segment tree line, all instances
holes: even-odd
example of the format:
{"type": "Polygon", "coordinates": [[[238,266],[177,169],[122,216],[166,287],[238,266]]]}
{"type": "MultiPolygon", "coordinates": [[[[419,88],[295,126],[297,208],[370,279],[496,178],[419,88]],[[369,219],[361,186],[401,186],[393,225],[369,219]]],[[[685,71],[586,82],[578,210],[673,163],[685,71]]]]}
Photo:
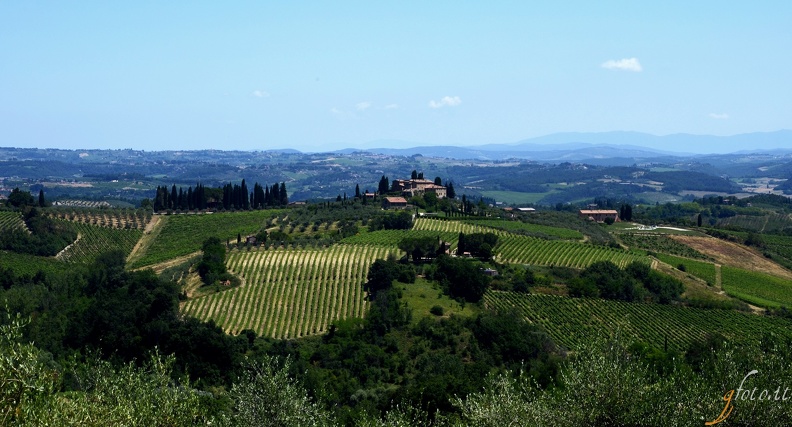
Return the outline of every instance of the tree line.
{"type": "Polygon", "coordinates": [[[169,189],[165,186],[158,186],[152,206],[155,211],[170,210],[203,210],[209,208],[221,208],[225,210],[245,210],[284,206],[288,204],[288,193],[284,182],[275,183],[271,186],[262,185],[256,182],[251,192],[243,178],[240,184],[229,183],[220,188],[207,188],[202,184],[196,184],[195,190],[191,185],[186,191],[181,187],[177,188],[175,184],[169,189]]]}

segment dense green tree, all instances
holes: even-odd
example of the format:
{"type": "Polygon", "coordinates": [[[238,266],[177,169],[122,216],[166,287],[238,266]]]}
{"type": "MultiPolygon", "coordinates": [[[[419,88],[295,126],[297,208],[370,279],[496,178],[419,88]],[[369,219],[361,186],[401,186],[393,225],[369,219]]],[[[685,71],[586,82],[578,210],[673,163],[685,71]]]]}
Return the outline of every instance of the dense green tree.
{"type": "Polygon", "coordinates": [[[451,296],[455,298],[459,298],[469,302],[479,302],[490,285],[491,278],[483,273],[484,267],[480,262],[470,259],[453,257],[446,255],[440,255],[435,262],[436,267],[437,267],[434,278],[439,281],[451,296]]]}
{"type": "Polygon", "coordinates": [[[387,289],[392,286],[392,282],[398,278],[399,274],[399,266],[395,261],[378,259],[372,265],[369,269],[367,276],[366,289],[369,293],[373,294],[380,290],[387,289]]]}
{"type": "Polygon", "coordinates": [[[378,186],[378,193],[382,195],[388,193],[389,189],[389,178],[383,175],[380,180],[378,186]]]}
{"type": "Polygon", "coordinates": [[[23,219],[27,227],[27,231],[20,228],[5,230],[0,234],[0,249],[40,256],[54,256],[64,248],[76,240],[77,235],[70,223],[63,221],[57,221],[45,215],[41,215],[38,208],[25,205],[23,219]]]}
{"type": "Polygon", "coordinates": [[[284,206],[288,205],[289,202],[288,197],[288,193],[286,187],[285,182],[281,182],[279,190],[279,198],[280,206],[284,206]]]}
{"type": "Polygon", "coordinates": [[[446,186],[446,193],[447,197],[451,199],[455,199],[456,194],[454,189],[453,182],[449,182],[446,186]]]}
{"type": "Polygon", "coordinates": [[[369,229],[373,231],[383,229],[400,229],[404,230],[412,228],[413,221],[412,214],[407,211],[397,211],[399,212],[387,213],[372,219],[369,225],[369,229]]]}
{"type": "Polygon", "coordinates": [[[680,281],[651,269],[649,265],[637,261],[630,264],[623,270],[610,261],[600,261],[594,263],[582,271],[579,278],[572,279],[568,285],[570,296],[581,297],[595,297],[599,296],[603,298],[630,301],[653,300],[660,303],[668,303],[678,299],[685,287],[680,281]]]}
{"type": "Polygon", "coordinates": [[[398,246],[401,250],[406,252],[408,257],[412,258],[413,262],[418,263],[426,259],[434,259],[438,254],[438,250],[440,245],[440,241],[439,237],[427,236],[417,236],[413,237],[407,237],[401,240],[398,246]]]}
{"type": "Polygon", "coordinates": [[[11,206],[19,208],[25,206],[33,206],[35,203],[33,196],[27,191],[22,191],[18,188],[14,188],[9,195],[6,203],[11,206]]]}
{"type": "Polygon", "coordinates": [[[629,204],[622,204],[620,207],[619,214],[619,218],[623,221],[631,221],[632,219],[632,206],[629,204]]]}
{"type": "Polygon", "coordinates": [[[197,267],[198,272],[204,283],[210,285],[221,279],[221,277],[227,273],[225,262],[226,247],[218,237],[211,237],[204,242],[202,248],[203,253],[202,258],[197,267]]]}
{"type": "Polygon", "coordinates": [[[498,242],[498,236],[494,233],[474,233],[468,234],[460,233],[457,248],[457,253],[460,254],[467,252],[474,256],[488,261],[493,255],[493,250],[498,242]]]}

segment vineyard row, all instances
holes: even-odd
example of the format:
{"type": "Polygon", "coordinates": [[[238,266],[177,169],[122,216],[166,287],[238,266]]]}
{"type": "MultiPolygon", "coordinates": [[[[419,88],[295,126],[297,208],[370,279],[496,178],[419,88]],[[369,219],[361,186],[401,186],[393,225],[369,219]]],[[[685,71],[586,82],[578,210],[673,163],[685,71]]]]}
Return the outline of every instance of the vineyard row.
{"type": "Polygon", "coordinates": [[[190,300],[183,305],[183,312],[203,320],[212,319],[227,332],[234,334],[246,329],[254,330],[258,335],[286,339],[293,338],[325,332],[334,321],[341,319],[363,317],[367,304],[363,289],[369,267],[375,259],[385,258],[391,250],[380,246],[337,245],[326,249],[266,250],[232,251],[227,258],[227,268],[244,280],[244,284],[236,288],[190,300]]]}

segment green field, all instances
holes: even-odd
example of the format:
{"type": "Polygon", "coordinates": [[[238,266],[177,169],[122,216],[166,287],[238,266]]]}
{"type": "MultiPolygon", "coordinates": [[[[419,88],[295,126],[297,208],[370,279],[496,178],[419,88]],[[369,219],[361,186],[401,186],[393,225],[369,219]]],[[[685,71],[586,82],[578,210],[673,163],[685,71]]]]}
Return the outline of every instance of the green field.
{"type": "Polygon", "coordinates": [[[0,250],[0,267],[9,268],[14,271],[16,275],[22,275],[33,276],[40,270],[48,274],[58,275],[67,271],[70,267],[65,263],[59,261],[54,258],[36,256],[0,250]]]}
{"type": "Polygon", "coordinates": [[[481,194],[485,197],[495,199],[496,201],[511,205],[517,205],[532,204],[536,203],[543,198],[553,193],[552,191],[544,193],[528,193],[509,191],[504,191],[490,190],[488,191],[481,191],[481,194]]]}
{"type": "Polygon", "coordinates": [[[761,273],[744,270],[728,266],[722,266],[722,287],[729,295],[743,300],[749,303],[764,307],[775,308],[782,306],[788,307],[792,307],[792,281],[761,273]]]}
{"type": "Polygon", "coordinates": [[[683,352],[692,342],[704,340],[708,334],[719,333],[738,342],[757,341],[766,333],[773,333],[792,340],[792,322],[783,318],[763,316],[731,310],[712,310],[660,304],[636,303],[598,299],[586,299],[547,295],[531,295],[508,292],[489,291],[484,298],[485,306],[502,310],[516,309],[530,321],[543,327],[556,342],[572,350],[595,336],[619,333],[630,341],[642,341],[662,349],[667,338],[669,347],[683,352]]]}
{"type": "Polygon", "coordinates": [[[439,306],[443,308],[443,316],[448,317],[452,315],[469,317],[475,315],[479,310],[475,304],[467,304],[463,305],[442,293],[439,285],[419,277],[414,284],[396,283],[394,285],[402,288],[402,301],[407,303],[412,310],[412,324],[418,323],[423,317],[437,317],[429,312],[433,306],[439,306]]]}
{"type": "Polygon", "coordinates": [[[716,270],[714,264],[707,262],[699,261],[663,254],[657,254],[656,256],[659,260],[676,268],[681,264],[685,266],[685,270],[686,272],[703,280],[712,285],[716,285],[716,270]]]}
{"type": "Polygon", "coordinates": [[[227,258],[227,268],[244,280],[244,284],[238,287],[187,301],[183,306],[183,312],[203,320],[211,319],[229,333],[236,334],[245,329],[250,329],[263,336],[287,339],[325,332],[334,321],[349,318],[362,318],[367,308],[363,287],[370,265],[377,259],[385,258],[392,251],[388,248],[372,245],[338,245],[325,249],[270,249],[232,251],[227,258]]]}
{"type": "Polygon", "coordinates": [[[218,237],[223,241],[230,240],[235,242],[239,234],[244,236],[255,233],[260,230],[267,220],[284,212],[283,210],[263,210],[242,212],[186,215],[173,215],[161,216],[162,225],[158,235],[138,260],[132,264],[132,268],[147,266],[199,251],[204,241],[210,237],[218,237]]]}

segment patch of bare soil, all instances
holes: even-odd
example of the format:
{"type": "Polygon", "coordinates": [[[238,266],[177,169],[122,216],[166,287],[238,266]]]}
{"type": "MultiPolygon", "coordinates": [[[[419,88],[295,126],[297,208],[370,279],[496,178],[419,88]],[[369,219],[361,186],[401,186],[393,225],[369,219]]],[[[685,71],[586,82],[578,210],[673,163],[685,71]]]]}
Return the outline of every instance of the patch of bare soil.
{"type": "Polygon", "coordinates": [[[760,253],[751,248],[732,242],[722,240],[712,237],[705,237],[674,235],[671,238],[713,258],[720,264],[768,274],[790,280],[792,280],[792,272],[769,260],[760,253]]]}
{"type": "Polygon", "coordinates": [[[160,215],[151,215],[151,220],[147,223],[145,228],[144,231],[145,234],[151,233],[155,226],[159,224],[161,217],[160,215]]]}
{"type": "Polygon", "coordinates": [[[173,267],[186,262],[191,258],[201,255],[201,250],[193,253],[179,257],[175,258],[156,264],[146,266],[138,269],[152,269],[155,273],[159,274],[163,271],[168,268],[173,267]]]}
{"type": "Polygon", "coordinates": [[[189,299],[195,297],[196,293],[203,284],[198,274],[196,273],[190,273],[185,280],[185,284],[182,289],[186,294],[189,299]]]}
{"type": "Polygon", "coordinates": [[[57,254],[56,253],[55,258],[61,260],[64,255],[68,249],[75,245],[81,240],[82,236],[79,232],[76,239],[76,240],[72,243],[67,246],[63,249],[57,254]]]}

